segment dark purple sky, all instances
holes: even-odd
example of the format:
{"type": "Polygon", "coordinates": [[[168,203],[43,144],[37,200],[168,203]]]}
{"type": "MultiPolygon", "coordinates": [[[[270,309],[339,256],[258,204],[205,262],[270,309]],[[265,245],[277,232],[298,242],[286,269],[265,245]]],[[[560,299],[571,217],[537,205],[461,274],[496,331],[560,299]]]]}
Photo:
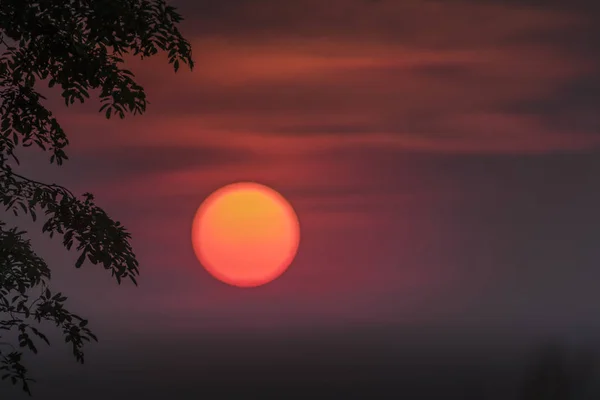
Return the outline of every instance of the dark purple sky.
{"type": "MultiPolygon", "coordinates": [[[[448,348],[466,344],[515,342],[520,338],[567,335],[572,341],[595,335],[600,330],[598,285],[600,256],[600,29],[593,16],[598,10],[586,2],[530,1],[254,0],[180,0],[172,2],[186,18],[181,29],[192,42],[197,69],[173,74],[164,57],[129,63],[152,101],[146,115],[106,121],[94,104],[64,109],[58,96],[50,104],[71,137],[70,161],[59,170],[45,168],[44,159],[32,159],[23,169],[38,179],[67,184],[76,192],[95,192],[98,203],[130,229],[142,269],[139,287],[115,285],[107,274],[95,268],[73,269],[76,254],[66,253],[59,244],[38,235],[39,227],[31,227],[33,242],[55,269],[55,285],[68,294],[75,310],[89,317],[102,341],[90,348],[90,364],[83,369],[68,360],[67,350],[57,344],[36,358],[40,380],[49,365],[60,365],[60,379],[78,378],[81,390],[98,391],[101,374],[116,370],[135,389],[135,374],[151,365],[153,371],[196,370],[216,359],[270,359],[286,346],[308,346],[308,338],[321,338],[317,349],[345,338],[350,349],[377,341],[383,352],[417,343],[445,343],[448,348]],[[190,240],[191,219],[202,200],[220,186],[240,180],[258,181],[279,190],[295,207],[303,230],[299,254],[287,273],[270,284],[250,291],[229,287],[209,277],[194,257],[190,240]],[[249,347],[256,356],[243,355],[249,347]]],[[[49,382],[38,384],[47,397],[65,390],[49,382]]]]}

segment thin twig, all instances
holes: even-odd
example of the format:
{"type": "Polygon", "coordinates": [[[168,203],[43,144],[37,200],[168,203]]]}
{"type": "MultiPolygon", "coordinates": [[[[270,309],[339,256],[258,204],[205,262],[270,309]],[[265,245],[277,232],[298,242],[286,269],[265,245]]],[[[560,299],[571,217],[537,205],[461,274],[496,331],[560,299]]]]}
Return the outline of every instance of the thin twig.
{"type": "Polygon", "coordinates": [[[2,168],[7,174],[12,175],[20,179],[35,185],[45,186],[46,187],[63,191],[70,195],[71,197],[76,198],[76,196],[68,189],[63,186],[53,183],[54,184],[49,184],[28,178],[21,175],[10,170],[10,171],[4,168],[2,168]]]}

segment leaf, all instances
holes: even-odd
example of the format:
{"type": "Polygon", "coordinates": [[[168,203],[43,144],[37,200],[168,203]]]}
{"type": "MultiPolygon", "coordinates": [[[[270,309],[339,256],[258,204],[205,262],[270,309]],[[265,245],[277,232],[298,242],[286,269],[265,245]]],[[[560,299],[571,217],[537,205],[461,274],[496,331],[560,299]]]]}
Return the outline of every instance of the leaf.
{"type": "Polygon", "coordinates": [[[85,260],[86,254],[85,250],[79,257],[76,262],[75,266],[76,268],[80,268],[85,260]]]}

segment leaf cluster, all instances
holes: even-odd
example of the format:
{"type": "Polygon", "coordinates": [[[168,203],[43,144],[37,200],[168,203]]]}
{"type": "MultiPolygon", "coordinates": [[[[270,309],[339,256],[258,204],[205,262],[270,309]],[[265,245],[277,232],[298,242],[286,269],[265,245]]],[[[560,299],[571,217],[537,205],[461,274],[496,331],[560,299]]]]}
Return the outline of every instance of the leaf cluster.
{"type": "MultiPolygon", "coordinates": [[[[97,339],[87,326],[88,321],[68,311],[64,303],[68,298],[61,293],[52,293],[48,285],[51,274],[49,267],[32,249],[29,241],[23,238],[24,232],[14,228],[7,229],[6,224],[0,221],[0,312],[9,316],[0,321],[0,340],[16,330],[19,348],[25,348],[37,354],[38,350],[34,338],[49,344],[48,338],[37,326],[43,321],[50,321],[62,330],[66,342],[71,344],[73,354],[78,362],[84,363],[83,346],[85,342],[97,339]],[[32,291],[40,288],[38,296],[32,296],[32,291]]],[[[33,380],[27,377],[27,369],[21,362],[22,352],[9,342],[0,342],[0,346],[9,347],[9,351],[0,351],[0,373],[2,380],[10,379],[13,384],[20,382],[26,392],[30,393],[29,382],[33,380]]]]}
{"type": "Polygon", "coordinates": [[[60,164],[67,158],[64,149],[68,142],[66,135],[50,111],[40,104],[44,97],[33,89],[37,81],[46,80],[49,87],[59,86],[66,105],[89,98],[91,90],[97,89],[102,103],[100,109],[108,119],[116,113],[123,119],[127,111],[135,114],[144,112],[148,102],[143,88],[135,82],[133,73],[122,66],[126,54],[148,58],[162,51],[167,52],[169,61],[177,72],[181,64],[194,65],[189,42],[179,32],[177,25],[183,18],[163,0],[3,0],[0,4],[0,43],[7,48],[0,56],[0,93],[2,100],[0,115],[2,122],[0,133],[0,150],[13,154],[14,147],[21,143],[25,146],[35,145],[51,152],[51,161],[60,164]]]}
{"type": "MultiPolygon", "coordinates": [[[[99,111],[107,118],[117,114],[121,119],[128,113],[139,114],[145,112],[148,102],[143,87],[136,83],[134,74],[123,66],[127,54],[146,58],[161,52],[167,52],[169,62],[177,73],[181,65],[194,66],[190,45],[177,28],[183,18],[163,0],[0,0],[0,201],[5,211],[18,216],[28,215],[42,224],[41,231],[50,237],[60,236],[65,248],[80,253],[74,267],[79,268],[86,262],[102,266],[120,283],[124,278],[137,284],[138,262],[130,244],[131,236],[119,222],[112,219],[96,204],[91,194],[76,196],[65,187],[40,182],[18,174],[14,168],[20,161],[16,154],[18,149],[34,146],[49,153],[50,164],[62,165],[68,158],[65,150],[69,142],[66,134],[52,112],[44,105],[45,97],[36,89],[41,84],[60,91],[66,106],[98,96],[101,103],[99,111]]],[[[23,349],[37,354],[36,338],[47,343],[48,339],[36,324],[51,322],[60,328],[76,359],[83,363],[83,344],[96,338],[87,326],[86,320],[70,312],[66,306],[67,297],[50,289],[50,270],[46,262],[34,252],[25,232],[0,221],[0,377],[23,385],[23,390],[30,391],[27,370],[22,363],[23,349]],[[16,343],[7,340],[16,333],[16,343]]]]}

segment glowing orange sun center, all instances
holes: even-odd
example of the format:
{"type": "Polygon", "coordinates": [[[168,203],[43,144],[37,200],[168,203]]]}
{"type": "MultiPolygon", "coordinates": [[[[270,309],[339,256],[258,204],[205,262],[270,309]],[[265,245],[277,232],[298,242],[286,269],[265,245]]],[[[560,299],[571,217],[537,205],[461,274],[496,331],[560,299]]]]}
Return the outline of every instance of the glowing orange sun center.
{"type": "Polygon", "coordinates": [[[277,192],[263,185],[245,182],[228,185],[216,191],[206,198],[199,208],[194,219],[192,231],[192,241],[195,253],[202,264],[211,275],[228,284],[241,287],[251,287],[263,285],[279,277],[289,266],[296,254],[298,248],[300,235],[298,218],[290,204],[277,192]]]}

